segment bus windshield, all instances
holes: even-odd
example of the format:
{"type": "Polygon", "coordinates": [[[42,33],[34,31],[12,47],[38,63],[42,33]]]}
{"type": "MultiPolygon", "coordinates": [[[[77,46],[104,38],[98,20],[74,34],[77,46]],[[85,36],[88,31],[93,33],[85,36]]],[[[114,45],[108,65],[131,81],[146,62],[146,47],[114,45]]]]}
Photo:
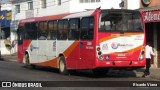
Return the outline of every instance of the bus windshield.
{"type": "Polygon", "coordinates": [[[102,11],[99,22],[99,31],[125,31],[123,32],[128,31],[143,31],[143,25],[140,13],[138,12],[140,11],[126,10],[105,10],[103,11],[102,11]]]}

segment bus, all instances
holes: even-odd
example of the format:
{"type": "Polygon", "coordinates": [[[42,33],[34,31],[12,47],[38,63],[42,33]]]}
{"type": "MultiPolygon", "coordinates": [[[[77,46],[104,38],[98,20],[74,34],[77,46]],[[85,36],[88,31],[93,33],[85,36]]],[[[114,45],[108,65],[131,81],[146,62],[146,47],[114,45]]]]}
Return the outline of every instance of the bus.
{"type": "Polygon", "coordinates": [[[117,68],[128,69],[126,68],[134,69],[141,68],[145,66],[145,35],[143,19],[142,20],[141,12],[137,10],[113,9],[103,9],[97,8],[99,9],[90,10],[82,12],[72,13],[68,13],[56,15],[39,17],[35,17],[27,19],[21,20],[19,23],[17,32],[18,34],[18,62],[24,63],[28,66],[34,67],[35,66],[47,66],[59,69],[61,74],[67,74],[71,70],[92,70],[94,74],[102,74],[106,73],[111,68],[119,69],[117,68]]]}

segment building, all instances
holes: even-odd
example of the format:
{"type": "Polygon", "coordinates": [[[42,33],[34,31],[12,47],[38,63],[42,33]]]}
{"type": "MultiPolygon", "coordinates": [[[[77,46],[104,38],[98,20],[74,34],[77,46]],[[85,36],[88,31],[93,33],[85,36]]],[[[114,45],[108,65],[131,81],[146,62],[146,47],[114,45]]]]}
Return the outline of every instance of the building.
{"type": "Polygon", "coordinates": [[[141,2],[140,6],[141,8],[139,9],[143,11],[143,15],[145,24],[146,28],[145,26],[146,32],[146,42],[151,42],[155,50],[156,55],[153,59],[152,57],[152,61],[153,67],[158,68],[160,68],[160,0],[140,0],[140,4],[141,2]]]}
{"type": "Polygon", "coordinates": [[[5,46],[4,42],[6,39],[10,39],[10,25],[12,12],[11,11],[12,7],[11,9],[12,4],[6,0],[1,0],[1,11],[0,15],[1,13],[0,18],[0,29],[1,27],[0,31],[1,31],[0,35],[1,39],[0,44],[1,54],[10,54],[11,52],[12,51],[8,50],[7,49],[5,46]]]}

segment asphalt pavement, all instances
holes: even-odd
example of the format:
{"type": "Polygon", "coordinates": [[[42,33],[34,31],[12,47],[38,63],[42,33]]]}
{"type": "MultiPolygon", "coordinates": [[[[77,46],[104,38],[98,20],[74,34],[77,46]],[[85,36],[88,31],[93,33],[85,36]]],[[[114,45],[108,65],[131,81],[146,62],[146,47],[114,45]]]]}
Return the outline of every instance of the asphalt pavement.
{"type": "MultiPolygon", "coordinates": [[[[160,68],[153,68],[151,67],[150,71],[150,75],[144,78],[146,78],[148,77],[160,80],[160,68]]],[[[9,55],[2,55],[0,60],[4,61],[8,61],[17,62],[17,53],[9,55]]],[[[133,72],[135,72],[137,77],[141,77],[142,76],[145,69],[146,68],[141,68],[143,69],[138,69],[133,72]]]]}

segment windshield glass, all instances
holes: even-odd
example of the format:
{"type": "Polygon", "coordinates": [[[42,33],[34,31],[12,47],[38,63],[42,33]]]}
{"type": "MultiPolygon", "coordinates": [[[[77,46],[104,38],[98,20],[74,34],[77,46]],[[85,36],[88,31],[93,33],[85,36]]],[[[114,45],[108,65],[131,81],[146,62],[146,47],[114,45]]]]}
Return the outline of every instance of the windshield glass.
{"type": "Polygon", "coordinates": [[[140,13],[138,11],[122,10],[108,10],[110,11],[104,10],[106,11],[102,11],[99,24],[99,30],[102,31],[143,31],[143,24],[142,22],[140,13]]]}

